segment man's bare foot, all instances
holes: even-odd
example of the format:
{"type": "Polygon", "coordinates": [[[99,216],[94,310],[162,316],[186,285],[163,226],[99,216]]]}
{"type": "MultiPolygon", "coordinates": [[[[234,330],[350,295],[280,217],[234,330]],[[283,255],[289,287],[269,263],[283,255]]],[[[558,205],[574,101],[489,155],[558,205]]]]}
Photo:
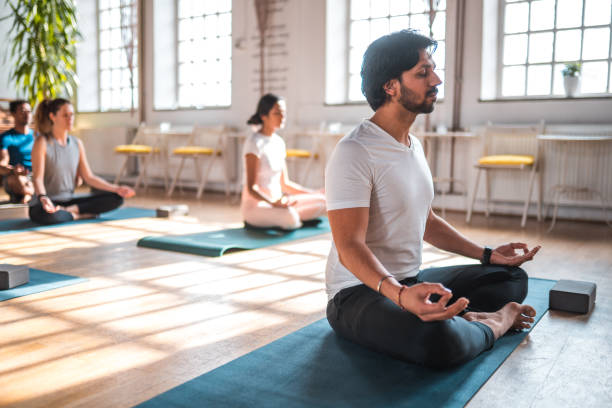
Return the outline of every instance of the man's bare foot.
{"type": "Polygon", "coordinates": [[[491,313],[477,312],[467,312],[462,317],[469,321],[477,321],[486,325],[492,329],[496,340],[502,336],[510,329],[520,330],[531,327],[531,323],[533,323],[536,312],[534,308],[528,305],[524,305],[514,302],[510,302],[496,312],[491,313]]]}
{"type": "Polygon", "coordinates": [[[74,220],[91,219],[96,217],[98,215],[94,214],[89,214],[71,213],[73,216],[74,220]]]}

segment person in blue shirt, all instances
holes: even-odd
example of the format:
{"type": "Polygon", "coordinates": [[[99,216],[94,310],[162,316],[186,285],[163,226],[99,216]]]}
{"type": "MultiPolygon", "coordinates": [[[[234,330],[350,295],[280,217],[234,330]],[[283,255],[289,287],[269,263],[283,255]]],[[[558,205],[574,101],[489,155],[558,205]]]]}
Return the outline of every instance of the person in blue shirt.
{"type": "Polygon", "coordinates": [[[31,120],[31,108],[28,102],[24,100],[16,100],[9,103],[10,112],[14,119],[14,127],[0,135],[0,176],[4,176],[4,187],[9,196],[11,202],[18,202],[27,203],[31,198],[34,193],[34,189],[30,176],[32,168],[31,155],[34,139],[33,130],[28,127],[31,120]]]}

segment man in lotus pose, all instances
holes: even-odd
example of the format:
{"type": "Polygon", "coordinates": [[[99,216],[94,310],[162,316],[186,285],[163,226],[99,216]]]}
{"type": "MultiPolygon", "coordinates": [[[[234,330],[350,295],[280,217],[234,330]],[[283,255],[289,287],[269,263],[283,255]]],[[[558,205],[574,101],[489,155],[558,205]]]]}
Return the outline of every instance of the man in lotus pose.
{"type": "Polygon", "coordinates": [[[525,243],[511,243],[492,249],[471,241],[434,213],[431,208],[434,192],[431,174],[420,143],[409,131],[418,114],[432,112],[440,80],[435,72],[432,57],[436,42],[413,31],[404,30],[380,38],[372,43],[365,53],[362,66],[362,91],[375,113],[340,141],[330,159],[326,173],[326,194],[328,214],[334,240],[326,267],[326,287],[328,295],[327,317],[331,326],[339,335],[364,346],[410,362],[437,367],[447,367],[463,363],[492,347],[495,341],[509,330],[529,328],[536,311],[530,306],[520,304],[527,295],[527,274],[518,266],[534,257],[539,247],[530,250],[525,243]],[[441,249],[479,260],[480,264],[466,265],[420,270],[423,240],[441,249]]]}

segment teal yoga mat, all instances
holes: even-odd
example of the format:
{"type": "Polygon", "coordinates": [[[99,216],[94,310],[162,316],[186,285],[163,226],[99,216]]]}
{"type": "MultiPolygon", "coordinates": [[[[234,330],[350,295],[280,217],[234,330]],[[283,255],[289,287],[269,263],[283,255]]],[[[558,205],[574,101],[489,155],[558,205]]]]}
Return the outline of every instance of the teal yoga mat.
{"type": "Polygon", "coordinates": [[[87,281],[87,279],[68,275],[48,272],[41,270],[30,268],[29,273],[29,283],[7,290],[0,290],[0,301],[4,301],[10,299],[50,290],[87,281]]]}
{"type": "Polygon", "coordinates": [[[275,245],[294,240],[305,238],[331,232],[327,218],[323,218],[320,223],[315,226],[305,226],[299,229],[291,231],[283,231],[275,229],[253,229],[239,228],[182,235],[159,236],[153,237],[145,237],[139,240],[137,245],[143,247],[173,251],[213,257],[221,256],[228,251],[232,251],[253,249],[275,245]]]}
{"type": "MultiPolygon", "coordinates": [[[[510,333],[498,340],[493,348],[462,366],[449,370],[433,370],[396,360],[341,339],[333,333],[326,320],[322,319],[308,326],[143,403],[139,407],[309,407],[463,407],[528,334],[526,332],[510,333]]],[[[547,280],[529,279],[529,296],[525,300],[537,310],[536,322],[546,313],[548,306],[548,292],[555,282],[547,280]]]]}
{"type": "Polygon", "coordinates": [[[0,220],[0,234],[4,234],[32,230],[32,231],[77,224],[88,223],[93,223],[134,218],[149,217],[155,217],[155,210],[136,207],[123,207],[103,214],[99,217],[94,219],[89,219],[74,221],[69,223],[65,223],[50,225],[40,225],[32,222],[28,219],[16,219],[0,220]]]}

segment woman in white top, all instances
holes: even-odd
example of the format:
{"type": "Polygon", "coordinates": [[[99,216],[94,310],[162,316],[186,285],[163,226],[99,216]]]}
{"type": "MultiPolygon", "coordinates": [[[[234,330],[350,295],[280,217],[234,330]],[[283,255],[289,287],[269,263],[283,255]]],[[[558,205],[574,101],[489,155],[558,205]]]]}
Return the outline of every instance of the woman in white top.
{"type": "Polygon", "coordinates": [[[246,122],[251,125],[259,126],[258,131],[249,136],[245,142],[243,151],[245,174],[245,181],[241,203],[241,213],[247,226],[267,228],[274,227],[291,230],[302,227],[304,221],[314,220],[326,213],[325,200],[324,194],[320,191],[313,191],[291,181],[288,177],[286,162],[286,147],[282,138],[275,132],[284,126],[285,116],[285,101],[276,95],[266,93],[259,101],[256,113],[246,122]]]}

